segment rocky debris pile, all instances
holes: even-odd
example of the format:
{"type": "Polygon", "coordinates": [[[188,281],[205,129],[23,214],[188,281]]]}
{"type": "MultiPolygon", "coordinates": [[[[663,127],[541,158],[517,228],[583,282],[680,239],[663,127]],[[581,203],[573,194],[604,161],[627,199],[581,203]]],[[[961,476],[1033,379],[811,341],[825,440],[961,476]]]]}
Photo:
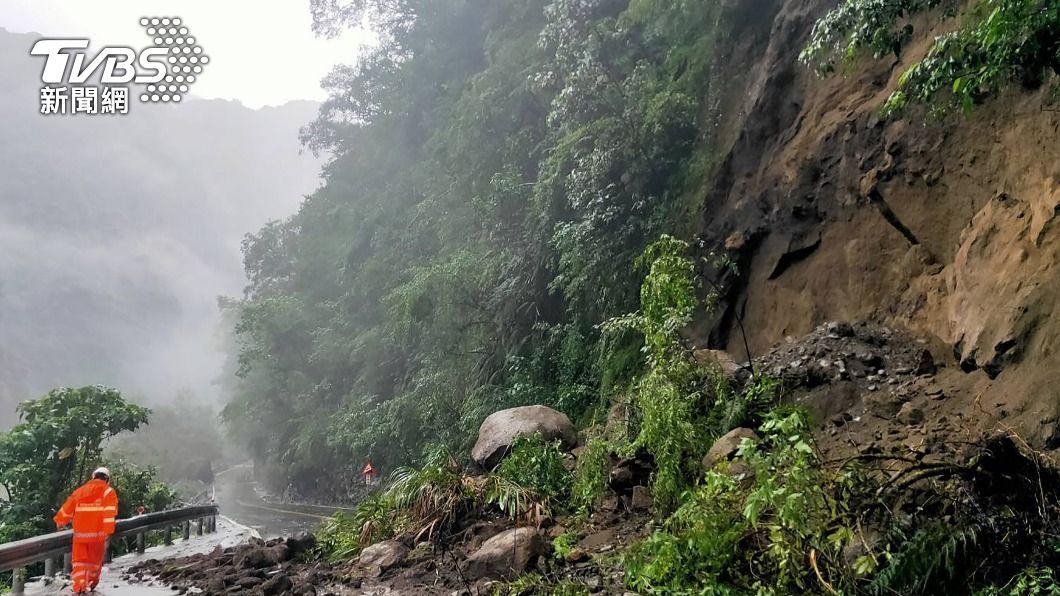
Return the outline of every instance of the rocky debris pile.
{"type": "Polygon", "coordinates": [[[870,391],[878,391],[904,384],[920,375],[933,375],[936,371],[935,360],[925,343],[902,332],[866,323],[829,322],[818,327],[802,338],[788,338],[786,342],[771,349],[765,356],[755,363],[759,370],[785,382],[788,386],[809,388],[839,381],[852,381],[870,391]]]}
{"type": "Polygon", "coordinates": [[[151,559],[130,567],[123,574],[123,580],[134,584],[160,582],[167,584],[180,594],[193,593],[215,596],[230,594],[242,594],[268,596],[290,595],[297,596],[335,594],[344,582],[344,577],[324,563],[301,563],[303,555],[312,551],[316,544],[313,534],[301,534],[287,539],[256,540],[237,546],[189,556],[184,558],[163,560],[151,559]]]}
{"type": "Polygon", "coordinates": [[[836,321],[821,325],[802,338],[789,338],[754,362],[757,371],[775,377],[784,383],[788,400],[811,409],[821,426],[822,448],[845,447],[846,451],[886,451],[913,452],[921,455],[951,450],[950,438],[965,431],[967,407],[964,403],[947,403],[951,394],[945,387],[957,376],[964,376],[958,368],[950,369],[936,361],[926,342],[905,332],[864,322],[852,323],[836,321]]]}

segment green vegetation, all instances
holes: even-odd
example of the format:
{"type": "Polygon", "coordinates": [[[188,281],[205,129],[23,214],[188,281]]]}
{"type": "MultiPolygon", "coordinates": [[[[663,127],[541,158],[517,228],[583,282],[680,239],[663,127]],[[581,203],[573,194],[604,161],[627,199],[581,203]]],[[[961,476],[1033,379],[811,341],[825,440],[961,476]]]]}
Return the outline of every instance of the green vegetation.
{"type": "Polygon", "coordinates": [[[516,471],[512,469],[482,476],[471,476],[464,473],[456,457],[445,447],[432,447],[420,468],[404,467],[394,471],[386,491],[360,501],[354,514],[339,514],[322,524],[319,535],[320,555],[336,562],[354,556],[366,546],[407,532],[416,540],[427,540],[446,535],[457,523],[476,512],[487,511],[501,513],[521,523],[535,524],[552,515],[551,505],[569,483],[565,469],[553,467],[558,460],[548,453],[551,449],[559,456],[555,446],[537,439],[521,442],[519,459],[526,469],[516,471]],[[533,453],[530,448],[539,448],[545,453],[533,453]]]}
{"type": "Polygon", "coordinates": [[[154,469],[139,469],[119,461],[105,461],[103,457],[104,442],[121,433],[134,431],[148,420],[150,410],[125,402],[116,390],[95,386],[55,389],[37,400],[25,401],[17,407],[22,420],[8,432],[0,435],[0,483],[8,499],[0,501],[0,543],[55,531],[52,517],[69,492],[87,480],[91,472],[100,465],[112,466],[113,482],[120,495],[119,517],[128,517],[136,506],[142,505],[151,510],[164,508],[175,502],[175,495],[164,486],[154,481],[154,469]]]}
{"type": "Polygon", "coordinates": [[[976,596],[1060,596],[1060,582],[1057,578],[1057,574],[1053,569],[1041,567],[1032,567],[1023,571],[1003,586],[992,586],[976,592],[976,596]]]}
{"type": "Polygon", "coordinates": [[[500,408],[535,403],[550,405],[585,423],[601,413],[603,398],[623,389],[642,364],[639,340],[634,334],[602,339],[598,324],[635,308],[641,273],[628,266],[654,238],[688,226],[684,194],[702,184],[704,156],[713,141],[705,126],[713,114],[707,98],[716,46],[725,42],[725,14],[719,3],[592,0],[417,0],[314,4],[318,29],[333,32],[370,16],[386,41],[354,67],[338,67],[326,81],[333,94],[303,137],[311,148],[331,152],[323,185],[290,220],[271,223],[245,241],[245,264],[250,283],[244,300],[225,303],[238,322],[240,379],[223,417],[278,483],[310,494],[341,493],[355,482],[357,470],[347,464],[370,457],[383,470],[422,463],[431,443],[463,453],[484,417],[500,408]]]}
{"type": "MultiPolygon", "coordinates": [[[[370,543],[399,534],[444,541],[481,515],[501,513],[529,525],[562,513],[567,530],[552,541],[555,565],[561,565],[578,543],[578,527],[607,488],[607,475],[615,456],[644,455],[656,463],[649,487],[656,500],[657,529],[612,561],[594,560],[606,574],[621,570],[628,588],[644,594],[939,594],[979,588],[982,595],[1051,593],[1057,588],[1050,562],[1058,561],[1055,543],[1039,539],[1057,532],[1055,491],[1060,490],[1060,476],[1027,458],[1009,439],[998,439],[965,464],[920,461],[897,454],[869,453],[838,461],[825,461],[814,442],[814,425],[804,410],[777,403],[778,384],[762,376],[732,388],[715,370],[695,364],[679,335],[690,309],[699,308],[698,290],[686,244],[665,236],[647,248],[639,263],[647,272],[642,289],[642,309],[605,323],[605,336],[615,330],[641,334],[646,364],[627,386],[631,401],[617,400],[607,421],[587,429],[590,439],[571,478],[557,445],[532,437],[520,439],[495,473],[475,477],[464,474],[456,457],[445,448],[431,449],[422,468],[399,468],[386,492],[364,501],[353,516],[338,517],[327,524],[321,536],[322,554],[334,560],[350,557],[370,543]],[[758,439],[743,439],[734,459],[705,472],[700,466],[704,447],[736,421],[757,427],[758,439]]],[[[583,593],[586,587],[545,569],[497,586],[501,594],[583,593]]]]}
{"type": "Polygon", "coordinates": [[[942,111],[956,107],[966,111],[1011,83],[1037,88],[1051,76],[1060,75],[1060,6],[1054,0],[978,0],[964,4],[946,0],[845,0],[816,24],[810,42],[801,55],[802,61],[814,65],[823,73],[835,71],[837,60],[852,61],[866,51],[879,58],[890,54],[898,57],[914,35],[914,22],[930,26],[949,20],[955,21],[955,25],[945,25],[925,55],[905,71],[885,106],[886,113],[899,110],[913,103],[927,103],[942,111]]]}
{"type": "Polygon", "coordinates": [[[517,485],[529,488],[540,498],[548,502],[566,502],[571,489],[572,477],[564,465],[564,456],[557,442],[551,443],[545,441],[538,435],[517,438],[512,447],[511,452],[502,462],[497,471],[497,475],[517,485]]]}
{"type": "Polygon", "coordinates": [[[70,492],[85,481],[97,466],[106,465],[111,469],[113,485],[120,494],[118,517],[131,517],[138,506],[144,506],[147,511],[165,510],[176,502],[176,494],[163,483],[157,482],[154,468],[140,468],[119,459],[111,459],[103,456],[106,441],[120,434],[134,431],[148,420],[150,410],[126,402],[117,391],[99,386],[55,389],[39,399],[24,402],[17,408],[22,420],[8,432],[0,435],[0,481],[7,498],[0,501],[0,543],[56,531],[52,518],[70,492]]]}

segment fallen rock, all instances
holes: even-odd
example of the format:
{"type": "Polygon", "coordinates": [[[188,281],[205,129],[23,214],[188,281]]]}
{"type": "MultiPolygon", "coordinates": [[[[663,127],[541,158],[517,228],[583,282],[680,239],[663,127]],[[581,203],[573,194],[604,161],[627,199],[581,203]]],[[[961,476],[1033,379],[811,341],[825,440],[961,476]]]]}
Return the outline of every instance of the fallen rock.
{"type": "Polygon", "coordinates": [[[246,576],[240,578],[234,582],[235,586],[242,589],[249,589],[264,583],[264,580],[258,577],[252,576],[246,576]]]}
{"type": "Polygon", "coordinates": [[[650,509],[653,502],[647,487],[639,485],[633,487],[632,492],[631,504],[633,509],[650,509]]]}
{"type": "Polygon", "coordinates": [[[286,538],[285,542],[290,550],[292,558],[297,557],[302,554],[315,548],[317,543],[316,537],[312,533],[306,532],[300,532],[294,536],[286,538]]]}
{"type": "Polygon", "coordinates": [[[910,402],[906,402],[901,408],[897,414],[898,421],[907,425],[916,425],[922,423],[924,419],[924,411],[915,406],[910,402]]]}
{"type": "Polygon", "coordinates": [[[627,494],[637,485],[647,485],[655,466],[648,458],[640,457],[621,459],[612,468],[608,476],[608,484],[616,493],[627,494]]]}
{"type": "Polygon", "coordinates": [[[516,438],[536,434],[540,434],[546,441],[560,440],[565,448],[569,449],[577,444],[577,434],[573,425],[566,415],[548,407],[539,405],[532,405],[502,410],[488,416],[480,426],[478,439],[472,450],[472,459],[486,470],[493,469],[507,453],[516,438]]]}
{"type": "Polygon", "coordinates": [[[827,323],[825,327],[829,337],[836,338],[842,338],[854,336],[854,330],[850,323],[843,321],[833,321],[828,323],[827,323]]]}
{"type": "Polygon", "coordinates": [[[864,404],[868,412],[878,417],[888,419],[894,418],[898,413],[907,399],[902,395],[883,392],[874,392],[864,396],[864,404]]]}
{"type": "Polygon", "coordinates": [[[467,559],[465,575],[472,581],[484,578],[507,578],[523,573],[537,557],[545,553],[545,541],[539,532],[532,528],[523,527],[509,530],[501,533],[488,540],[467,559]]]}
{"type": "Polygon", "coordinates": [[[363,549],[358,560],[359,565],[372,571],[377,575],[403,562],[408,555],[409,549],[401,543],[395,540],[387,540],[370,546],[363,549]]]}
{"type": "Polygon", "coordinates": [[[285,544],[277,544],[272,546],[256,546],[245,550],[241,553],[236,561],[237,566],[247,568],[261,568],[270,567],[290,560],[291,556],[290,548],[285,544]]]}
{"type": "Polygon", "coordinates": [[[915,373],[920,374],[933,375],[938,371],[932,353],[926,349],[922,349],[918,357],[918,360],[915,373]]]}
{"type": "Polygon", "coordinates": [[[748,428],[737,428],[730,431],[715,441],[714,445],[710,449],[704,457],[702,461],[703,468],[708,471],[715,467],[721,461],[731,459],[736,453],[741,443],[745,438],[754,440],[758,440],[758,435],[752,430],[748,428]]]}
{"type": "Polygon", "coordinates": [[[261,584],[262,593],[266,596],[277,596],[286,592],[292,588],[292,581],[288,575],[284,573],[280,573],[261,584]]]}
{"type": "Polygon", "coordinates": [[[743,368],[732,355],[723,350],[705,349],[698,349],[693,352],[693,356],[698,363],[705,366],[714,366],[721,370],[725,377],[732,379],[738,377],[743,368]]]}

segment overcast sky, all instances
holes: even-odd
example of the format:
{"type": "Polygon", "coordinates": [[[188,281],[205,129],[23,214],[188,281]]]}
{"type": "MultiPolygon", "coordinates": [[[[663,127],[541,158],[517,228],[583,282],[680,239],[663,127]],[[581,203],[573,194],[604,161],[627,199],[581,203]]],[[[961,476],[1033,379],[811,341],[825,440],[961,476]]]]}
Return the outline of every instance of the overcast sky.
{"type": "Polygon", "coordinates": [[[325,95],[318,82],[336,63],[355,63],[360,46],[371,41],[371,35],[362,30],[352,31],[333,41],[313,35],[307,0],[0,0],[0,26],[14,32],[38,32],[51,37],[88,37],[94,46],[123,45],[139,48],[151,44],[138,22],[141,17],[180,17],[212,61],[192,89],[192,95],[207,98],[236,99],[251,107],[280,104],[295,99],[323,99],[325,95]]]}

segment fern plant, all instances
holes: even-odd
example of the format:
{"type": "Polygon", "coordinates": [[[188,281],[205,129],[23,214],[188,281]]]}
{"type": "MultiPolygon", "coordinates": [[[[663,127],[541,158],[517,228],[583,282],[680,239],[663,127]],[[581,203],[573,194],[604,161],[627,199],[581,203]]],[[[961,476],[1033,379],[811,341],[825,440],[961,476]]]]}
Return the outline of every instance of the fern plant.
{"type": "Polygon", "coordinates": [[[878,595],[903,594],[938,594],[956,576],[962,556],[977,543],[977,529],[972,526],[955,528],[951,525],[937,522],[916,529],[911,535],[899,528],[895,530],[894,542],[898,543],[898,549],[888,555],[889,561],[872,580],[867,589],[869,593],[878,595]]]}

